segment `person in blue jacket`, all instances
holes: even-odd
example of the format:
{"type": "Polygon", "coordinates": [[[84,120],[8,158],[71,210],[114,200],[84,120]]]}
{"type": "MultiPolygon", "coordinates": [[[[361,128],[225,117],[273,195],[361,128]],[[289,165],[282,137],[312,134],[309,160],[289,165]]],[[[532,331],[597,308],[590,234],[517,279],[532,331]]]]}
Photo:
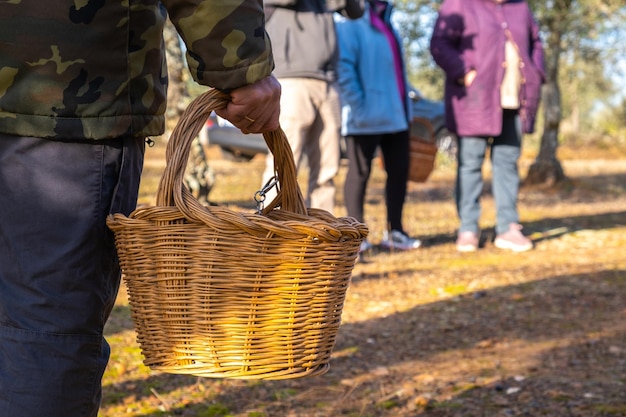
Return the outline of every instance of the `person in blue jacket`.
{"type": "MultiPolygon", "coordinates": [[[[383,232],[382,246],[392,250],[409,250],[419,248],[421,241],[408,236],[402,225],[403,206],[405,201],[409,168],[409,122],[411,118],[407,82],[401,42],[391,22],[392,5],[386,1],[370,0],[364,16],[356,20],[348,20],[336,15],[335,20],[339,48],[338,81],[340,93],[342,123],[341,134],[346,137],[348,170],[345,182],[344,197],[348,215],[364,222],[364,201],[373,159],[379,147],[382,154],[387,175],[385,193],[388,227],[383,232]]],[[[371,244],[366,240],[362,245],[361,250],[368,250],[371,244]]]]}

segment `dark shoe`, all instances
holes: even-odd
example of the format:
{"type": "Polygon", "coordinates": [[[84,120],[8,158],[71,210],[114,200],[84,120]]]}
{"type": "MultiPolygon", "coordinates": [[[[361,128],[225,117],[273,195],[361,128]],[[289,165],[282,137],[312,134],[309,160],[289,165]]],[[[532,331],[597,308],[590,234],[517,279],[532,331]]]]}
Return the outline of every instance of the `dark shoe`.
{"type": "Polygon", "coordinates": [[[533,242],[522,234],[522,226],[516,223],[512,223],[510,226],[508,231],[497,235],[494,244],[497,248],[509,250],[516,252],[522,252],[530,250],[534,247],[533,242]]]}
{"type": "Polygon", "coordinates": [[[456,241],[456,245],[457,251],[462,252],[473,252],[477,250],[479,246],[479,237],[476,232],[468,231],[464,231],[459,233],[456,241]]]}

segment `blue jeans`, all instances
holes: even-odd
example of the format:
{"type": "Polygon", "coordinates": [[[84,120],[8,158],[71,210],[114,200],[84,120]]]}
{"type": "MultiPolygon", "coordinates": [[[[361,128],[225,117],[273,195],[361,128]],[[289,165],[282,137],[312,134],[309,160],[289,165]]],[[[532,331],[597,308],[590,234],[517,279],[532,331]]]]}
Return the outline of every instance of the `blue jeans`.
{"type": "Polygon", "coordinates": [[[480,199],[483,189],[482,167],[485,157],[487,148],[490,147],[492,168],[492,186],[497,215],[496,222],[496,234],[507,232],[511,223],[517,223],[519,219],[517,207],[517,201],[520,181],[517,164],[521,153],[521,141],[522,137],[521,122],[517,111],[505,110],[503,114],[503,122],[502,133],[495,137],[461,137],[459,141],[456,187],[456,199],[457,211],[461,222],[459,232],[469,231],[478,233],[481,212],[480,199]]]}
{"type": "Polygon", "coordinates": [[[130,138],[85,142],[64,142],[0,134],[0,270],[0,417],[96,417],[101,400],[101,381],[109,356],[109,347],[103,336],[103,327],[113,307],[120,282],[120,274],[112,234],[105,224],[106,216],[111,212],[128,213],[135,207],[143,160],[144,144],[142,139],[130,138]]]}

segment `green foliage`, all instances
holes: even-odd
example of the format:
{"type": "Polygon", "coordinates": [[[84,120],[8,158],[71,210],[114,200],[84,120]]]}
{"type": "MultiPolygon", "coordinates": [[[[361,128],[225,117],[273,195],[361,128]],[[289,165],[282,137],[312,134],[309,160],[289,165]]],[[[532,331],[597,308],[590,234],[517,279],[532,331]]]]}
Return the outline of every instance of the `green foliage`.
{"type": "Polygon", "coordinates": [[[222,404],[216,403],[218,404],[210,404],[207,408],[202,410],[198,410],[196,416],[199,417],[226,417],[229,415],[230,411],[228,407],[222,404]]]}
{"type": "Polygon", "coordinates": [[[441,1],[423,0],[399,0],[396,4],[396,11],[394,17],[400,35],[404,42],[404,48],[406,57],[408,77],[410,82],[425,96],[432,99],[443,99],[443,88],[444,74],[435,63],[430,54],[429,47],[430,37],[436,17],[436,11],[441,1]]]}
{"type": "Polygon", "coordinates": [[[616,405],[618,406],[610,405],[606,405],[602,404],[594,406],[594,409],[599,412],[603,415],[616,416],[626,416],[626,405],[616,405]]]}
{"type": "Polygon", "coordinates": [[[276,391],[275,396],[276,400],[283,400],[287,398],[291,397],[297,394],[298,392],[297,390],[293,389],[285,388],[287,389],[283,389],[276,391]]]}
{"type": "Polygon", "coordinates": [[[381,408],[387,410],[395,408],[399,406],[397,400],[386,400],[382,402],[379,405],[381,408]]]}
{"type": "Polygon", "coordinates": [[[595,144],[600,144],[603,140],[608,142],[606,147],[615,146],[626,146],[626,96],[620,103],[613,105],[608,105],[601,111],[599,113],[595,123],[590,130],[601,139],[595,144]]]}

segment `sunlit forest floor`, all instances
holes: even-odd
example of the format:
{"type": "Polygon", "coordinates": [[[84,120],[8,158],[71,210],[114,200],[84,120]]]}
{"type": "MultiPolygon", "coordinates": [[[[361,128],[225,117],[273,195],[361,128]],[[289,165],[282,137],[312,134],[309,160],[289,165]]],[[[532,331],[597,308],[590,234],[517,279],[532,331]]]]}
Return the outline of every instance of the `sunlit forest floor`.
{"type": "MultiPolygon", "coordinates": [[[[133,416],[256,417],[418,417],[460,417],[539,416],[562,417],[626,416],[626,156],[614,150],[563,149],[558,153],[569,181],[555,186],[522,186],[519,204],[522,225],[537,247],[533,251],[515,254],[493,247],[494,205],[489,185],[483,194],[481,249],[474,253],[457,253],[454,244],[457,221],[453,200],[454,162],[442,159],[426,183],[410,184],[404,214],[406,231],[423,241],[423,247],[412,252],[392,253],[378,247],[386,219],[383,196],[384,172],[376,165],[366,199],[366,219],[374,248],[356,265],[348,292],[329,372],[321,376],[279,381],[258,381],[215,379],[153,372],[144,366],[133,328],[126,294],[123,287],[106,332],[113,353],[105,377],[101,417],[133,416]]],[[[208,148],[206,153],[218,179],[209,199],[234,210],[252,210],[264,163],[260,157],[244,163],[224,160],[218,149],[208,148]]],[[[153,198],[164,165],[162,144],[148,150],[141,192],[142,204],[154,204],[153,198]]],[[[345,215],[342,187],[346,169],[343,165],[338,181],[337,216],[345,215]]],[[[533,157],[527,155],[519,165],[523,177],[533,157]]],[[[484,174],[489,177],[488,162],[484,174]]]]}

